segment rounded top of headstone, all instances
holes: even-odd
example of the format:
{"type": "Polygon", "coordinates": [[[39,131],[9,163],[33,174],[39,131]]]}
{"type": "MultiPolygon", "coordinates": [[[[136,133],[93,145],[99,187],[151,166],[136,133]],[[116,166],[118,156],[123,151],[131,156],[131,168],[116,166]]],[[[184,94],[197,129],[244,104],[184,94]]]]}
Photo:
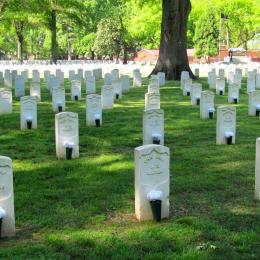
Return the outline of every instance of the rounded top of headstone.
{"type": "Polygon", "coordinates": [[[0,165],[4,165],[2,164],[7,165],[11,166],[12,165],[12,161],[11,158],[4,156],[0,156],[0,165]]]}

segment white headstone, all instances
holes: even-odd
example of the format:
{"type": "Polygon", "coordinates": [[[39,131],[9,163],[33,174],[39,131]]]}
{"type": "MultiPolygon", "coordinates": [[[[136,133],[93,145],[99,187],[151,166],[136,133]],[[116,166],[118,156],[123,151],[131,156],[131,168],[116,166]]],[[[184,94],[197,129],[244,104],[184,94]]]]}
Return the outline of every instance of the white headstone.
{"type": "Polygon", "coordinates": [[[94,69],[92,72],[92,73],[96,80],[98,80],[102,79],[102,69],[100,68],[96,68],[98,69],[94,69]]]}
{"type": "Polygon", "coordinates": [[[70,81],[73,80],[73,79],[75,75],[75,71],[73,70],[69,70],[69,79],[70,81]]]}
{"type": "Polygon", "coordinates": [[[191,104],[194,105],[199,105],[200,103],[201,94],[202,90],[202,84],[198,83],[194,83],[193,85],[192,83],[191,96],[191,104]]]}
{"type": "Polygon", "coordinates": [[[107,85],[112,85],[112,75],[110,73],[106,73],[104,76],[104,84],[107,85]]]}
{"type": "Polygon", "coordinates": [[[236,108],[233,106],[219,106],[217,110],[217,120],[216,139],[216,143],[219,144],[226,144],[230,141],[234,144],[235,144],[236,132],[236,108]]]}
{"type": "Polygon", "coordinates": [[[198,79],[200,76],[200,69],[199,68],[195,68],[194,74],[198,79]]]}
{"type": "Polygon", "coordinates": [[[92,71],[88,71],[90,70],[86,71],[85,71],[84,75],[85,73],[85,79],[89,78],[87,77],[92,77],[93,75],[92,76],[92,71]]]}
{"type": "Polygon", "coordinates": [[[260,89],[260,73],[258,73],[256,77],[256,89],[260,89]]]}
{"type": "Polygon", "coordinates": [[[56,148],[56,154],[58,159],[65,159],[66,157],[66,150],[73,148],[72,149],[72,158],[78,158],[79,156],[79,143],[78,122],[78,115],[77,113],[67,112],[63,112],[55,115],[55,126],[56,148]]]}
{"type": "Polygon", "coordinates": [[[151,75],[151,77],[149,81],[149,84],[152,85],[157,85],[159,89],[160,87],[160,83],[158,75],[151,75]]]}
{"type": "Polygon", "coordinates": [[[114,69],[111,71],[112,81],[119,80],[119,70],[118,69],[114,69]]]}
{"type": "Polygon", "coordinates": [[[112,82],[112,85],[114,89],[114,98],[115,100],[123,98],[122,97],[122,84],[120,80],[116,80],[112,82]]]}
{"type": "Polygon", "coordinates": [[[45,70],[44,73],[44,79],[46,83],[48,80],[48,78],[50,75],[51,74],[49,70],[45,70]]]}
{"type": "Polygon", "coordinates": [[[72,80],[71,83],[71,100],[81,100],[81,81],[77,80],[72,80]]]}
{"type": "Polygon", "coordinates": [[[15,81],[15,79],[18,74],[17,70],[12,70],[11,74],[12,78],[12,81],[15,81]]]}
{"type": "Polygon", "coordinates": [[[256,90],[254,91],[253,91],[249,93],[248,108],[248,114],[251,116],[257,116],[255,115],[259,116],[260,110],[260,90],[256,90]]]}
{"type": "Polygon", "coordinates": [[[19,75],[17,77],[16,75],[15,82],[15,97],[21,97],[25,95],[25,82],[23,76],[19,75]]]}
{"type": "Polygon", "coordinates": [[[125,93],[129,91],[130,84],[130,80],[128,75],[122,75],[120,78],[122,85],[122,92],[125,93]]]}
{"type": "Polygon", "coordinates": [[[2,220],[2,226],[1,237],[10,237],[15,235],[15,225],[14,204],[13,183],[13,179],[12,160],[8,157],[0,156],[0,206],[1,210],[5,213],[2,220]]]}
{"type": "Polygon", "coordinates": [[[27,81],[28,83],[29,75],[29,71],[28,70],[24,70],[21,72],[21,75],[24,79],[25,84],[27,81]]]}
{"type": "Polygon", "coordinates": [[[165,85],[165,78],[166,76],[164,72],[159,72],[157,73],[159,80],[159,85],[161,86],[165,85]]]}
{"type": "Polygon", "coordinates": [[[83,79],[83,69],[78,69],[77,74],[79,75],[81,80],[83,79]]]}
{"type": "Polygon", "coordinates": [[[92,94],[96,93],[96,80],[94,76],[88,76],[86,79],[86,94],[92,94]]]}
{"type": "Polygon", "coordinates": [[[143,118],[143,144],[157,144],[164,145],[164,111],[160,109],[154,109],[152,110],[144,111],[143,118]]]}
{"type": "Polygon", "coordinates": [[[218,77],[221,79],[225,79],[225,69],[221,69],[221,67],[218,71],[218,77]]]}
{"type": "Polygon", "coordinates": [[[101,96],[96,94],[91,94],[86,96],[86,124],[89,126],[97,125],[96,121],[98,120],[100,125],[102,125],[102,111],[101,96]]]}
{"type": "Polygon", "coordinates": [[[55,76],[51,75],[48,80],[47,85],[51,95],[53,94],[51,93],[55,90],[53,89],[59,89],[60,87],[60,83],[59,81],[55,76]]]}
{"type": "Polygon", "coordinates": [[[3,84],[4,82],[3,72],[1,70],[0,72],[0,84],[3,84]]]}
{"type": "Polygon", "coordinates": [[[248,78],[247,83],[247,93],[249,93],[255,90],[256,86],[256,82],[255,79],[248,78]]]}
{"type": "Polygon", "coordinates": [[[150,204],[150,201],[153,200],[150,195],[152,192],[161,194],[156,199],[161,201],[161,218],[169,218],[169,197],[170,193],[169,188],[170,183],[169,176],[169,159],[170,155],[169,148],[159,145],[145,145],[135,149],[135,212],[137,219],[141,221],[148,220],[152,220],[153,216],[150,204]]]}
{"type": "Polygon", "coordinates": [[[232,84],[235,83],[235,72],[231,71],[229,71],[228,73],[228,77],[227,81],[228,79],[228,84],[232,84]]]}
{"type": "Polygon", "coordinates": [[[184,83],[183,89],[182,87],[183,91],[183,95],[185,96],[189,96],[191,95],[192,85],[192,80],[190,77],[189,79],[185,79],[183,85],[184,83]]]}
{"type": "Polygon", "coordinates": [[[114,89],[112,85],[106,85],[102,87],[101,91],[101,95],[102,109],[109,109],[113,108],[114,102],[114,89]]]}
{"type": "Polygon", "coordinates": [[[20,99],[20,106],[21,104],[20,111],[20,123],[21,129],[36,129],[37,127],[37,98],[32,96],[25,96],[20,99]]]}
{"type": "Polygon", "coordinates": [[[41,101],[41,92],[40,83],[36,82],[32,82],[30,88],[30,96],[36,97],[37,99],[37,101],[41,101]]]}
{"type": "Polygon", "coordinates": [[[225,95],[225,79],[217,78],[216,81],[216,94],[221,95],[225,95]]]}
{"type": "Polygon", "coordinates": [[[256,151],[255,168],[255,199],[259,201],[260,201],[260,138],[257,138],[256,141],[256,151]]]}
{"type": "Polygon", "coordinates": [[[63,88],[54,88],[52,94],[52,107],[54,112],[64,112],[66,109],[65,93],[65,89],[63,88]]]}
{"type": "Polygon", "coordinates": [[[134,69],[133,78],[133,86],[136,87],[141,87],[142,85],[142,76],[140,72],[141,71],[135,70],[134,69]]]}
{"type": "Polygon", "coordinates": [[[145,108],[146,112],[147,110],[156,109],[160,109],[160,94],[152,93],[146,93],[145,96],[145,108]]]}
{"type": "Polygon", "coordinates": [[[189,72],[187,71],[182,71],[181,74],[181,89],[185,88],[184,87],[184,80],[191,78],[189,76],[189,72]]]}
{"type": "Polygon", "coordinates": [[[6,88],[12,88],[12,78],[11,74],[9,70],[5,70],[4,79],[4,84],[6,88]]]}
{"type": "Polygon", "coordinates": [[[209,88],[212,89],[216,89],[216,73],[214,70],[208,73],[208,80],[209,88]]]}
{"type": "Polygon", "coordinates": [[[159,84],[149,84],[148,87],[148,93],[153,93],[160,94],[160,89],[158,85],[159,84]]]}
{"type": "Polygon", "coordinates": [[[62,71],[58,69],[57,71],[56,69],[56,77],[59,82],[60,85],[64,85],[64,72],[62,72],[62,71]]]}
{"type": "Polygon", "coordinates": [[[211,91],[203,91],[201,92],[200,107],[200,118],[205,119],[209,118],[213,118],[214,113],[215,109],[214,102],[214,93],[211,91]]]}
{"type": "Polygon", "coordinates": [[[5,114],[13,113],[12,112],[12,91],[10,89],[4,88],[0,88],[0,115],[5,114]]]}
{"type": "Polygon", "coordinates": [[[236,84],[230,84],[228,87],[228,102],[231,103],[238,103],[239,101],[239,86],[236,84]]]}
{"type": "Polygon", "coordinates": [[[32,73],[32,82],[35,82],[40,83],[40,74],[38,70],[33,70],[32,73]]]}

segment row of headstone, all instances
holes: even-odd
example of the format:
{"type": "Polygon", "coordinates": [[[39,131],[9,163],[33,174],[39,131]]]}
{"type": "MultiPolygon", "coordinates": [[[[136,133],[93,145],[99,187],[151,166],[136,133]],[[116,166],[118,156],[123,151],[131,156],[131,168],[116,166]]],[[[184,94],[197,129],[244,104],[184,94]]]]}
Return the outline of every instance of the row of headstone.
{"type": "MultiPolygon", "coordinates": [[[[181,86],[183,89],[183,94],[186,96],[191,96],[191,105],[200,105],[200,118],[203,119],[213,118],[215,111],[215,94],[211,91],[202,91],[202,84],[198,83],[193,83],[189,76],[189,72],[185,71],[181,73],[181,86]]],[[[235,144],[236,128],[236,108],[233,106],[219,106],[217,109],[217,115],[216,138],[216,144],[235,144]]],[[[231,83],[229,90],[232,94],[232,103],[236,97],[236,104],[239,97],[239,92],[237,93],[231,92],[233,87],[235,86],[237,91],[239,91],[239,86],[231,83]],[[234,93],[236,95],[234,98],[234,93]]],[[[252,101],[253,99],[249,99],[249,112],[251,107],[255,107],[252,101]]],[[[220,84],[217,89],[223,91],[221,94],[224,94],[224,90],[220,84]]],[[[210,80],[208,84],[211,84],[210,80]]],[[[255,109],[253,113],[256,113],[255,109]]],[[[231,96],[231,94],[228,95],[231,96]]]]}
{"type": "Polygon", "coordinates": [[[148,87],[148,91],[145,95],[145,109],[143,115],[143,145],[135,149],[135,212],[137,219],[141,221],[146,220],[154,220],[159,221],[163,218],[169,218],[169,195],[170,191],[169,186],[169,161],[170,156],[168,148],[164,146],[164,110],[160,109],[160,87],[165,84],[165,73],[159,73],[156,75],[151,75],[148,87]]]}

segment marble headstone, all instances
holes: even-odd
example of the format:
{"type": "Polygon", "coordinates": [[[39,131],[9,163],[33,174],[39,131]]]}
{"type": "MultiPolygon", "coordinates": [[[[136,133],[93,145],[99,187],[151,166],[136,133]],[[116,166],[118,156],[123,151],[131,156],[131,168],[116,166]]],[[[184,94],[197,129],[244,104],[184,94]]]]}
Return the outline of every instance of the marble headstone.
{"type": "Polygon", "coordinates": [[[122,75],[120,78],[122,86],[122,92],[125,93],[129,91],[130,84],[130,80],[128,75],[122,75]]]}
{"type": "Polygon", "coordinates": [[[13,178],[12,161],[9,157],[1,156],[0,157],[0,208],[2,208],[5,212],[5,216],[3,217],[2,224],[1,237],[10,237],[15,235],[15,225],[14,204],[13,183],[13,178]]]}
{"type": "Polygon", "coordinates": [[[201,92],[200,107],[200,118],[205,119],[210,118],[212,115],[212,118],[215,110],[214,101],[214,93],[211,91],[203,91],[201,92]]]}
{"type": "Polygon", "coordinates": [[[160,94],[152,93],[146,93],[145,96],[145,108],[146,112],[147,110],[156,109],[160,109],[160,94]]]}
{"type": "Polygon", "coordinates": [[[63,88],[54,88],[52,94],[52,107],[54,112],[64,112],[66,109],[65,93],[65,89],[63,88]]]}
{"type": "Polygon", "coordinates": [[[256,149],[255,166],[255,199],[259,201],[260,201],[260,138],[257,138],[256,141],[256,149]]]}
{"type": "Polygon", "coordinates": [[[185,96],[189,96],[191,95],[192,83],[192,79],[190,78],[185,80],[184,81],[184,85],[182,91],[183,89],[183,95],[185,96]]]}
{"type": "Polygon", "coordinates": [[[144,145],[149,144],[157,144],[164,145],[164,111],[161,109],[151,109],[153,110],[144,111],[143,116],[143,143],[144,145]]]}
{"type": "Polygon", "coordinates": [[[217,78],[216,81],[216,94],[221,95],[225,95],[225,79],[217,78]]]}
{"type": "Polygon", "coordinates": [[[169,196],[170,190],[169,186],[170,181],[169,172],[169,159],[170,155],[169,148],[159,145],[151,145],[146,145],[139,147],[135,149],[135,212],[136,216],[139,221],[152,220],[153,218],[150,202],[148,196],[152,191],[156,191],[161,193],[161,218],[169,218],[169,196]]]}
{"type": "Polygon", "coordinates": [[[25,82],[23,76],[19,75],[17,77],[16,75],[15,82],[15,97],[21,97],[25,95],[25,82]]]}
{"type": "Polygon", "coordinates": [[[92,94],[96,93],[96,80],[94,76],[88,76],[86,79],[86,92],[87,96],[88,94],[92,94]]]}
{"type": "Polygon", "coordinates": [[[0,88],[0,115],[5,114],[13,113],[12,112],[12,91],[10,89],[4,88],[0,88]]]}
{"type": "Polygon", "coordinates": [[[201,94],[202,90],[202,85],[199,83],[194,83],[193,85],[192,83],[191,96],[191,104],[194,105],[199,105],[200,103],[201,94]]]}
{"type": "Polygon", "coordinates": [[[251,116],[257,116],[255,115],[259,116],[260,114],[260,90],[256,90],[254,91],[253,91],[249,93],[248,106],[248,114],[251,116]]]}
{"type": "Polygon", "coordinates": [[[113,108],[114,102],[114,89],[112,85],[106,85],[102,87],[101,92],[101,97],[102,109],[109,109],[113,108]]]}
{"type": "Polygon", "coordinates": [[[41,92],[40,83],[36,82],[32,82],[30,88],[30,96],[36,97],[37,99],[37,101],[41,101],[41,92]]]}
{"type": "Polygon", "coordinates": [[[32,96],[25,96],[20,99],[20,123],[21,129],[30,129],[28,128],[36,129],[37,127],[37,98],[32,96]],[[31,126],[31,127],[29,126],[30,124],[31,126]]]}
{"type": "Polygon", "coordinates": [[[230,138],[232,142],[232,144],[235,144],[236,134],[236,108],[233,106],[219,106],[217,110],[217,119],[216,138],[216,143],[219,144],[227,144],[228,142],[228,138],[230,138]]]}
{"type": "Polygon", "coordinates": [[[114,97],[115,101],[117,99],[121,99],[122,97],[122,84],[120,80],[114,80],[112,83],[112,85],[114,89],[114,97]]]}
{"type": "Polygon", "coordinates": [[[106,73],[104,76],[104,85],[112,85],[112,75],[110,73],[106,73]]]}
{"type": "Polygon", "coordinates": [[[88,126],[92,126],[96,125],[96,120],[99,120],[101,126],[102,124],[102,111],[101,96],[96,94],[91,94],[86,96],[86,123],[88,126]]]}
{"type": "Polygon", "coordinates": [[[141,87],[142,85],[142,76],[139,70],[134,70],[133,77],[133,86],[136,87],[141,87]]]}
{"type": "Polygon", "coordinates": [[[62,112],[55,115],[55,126],[56,148],[56,155],[58,159],[65,159],[66,157],[66,148],[73,148],[72,153],[72,158],[78,158],[79,156],[79,136],[78,115],[77,113],[67,112],[62,112]]]}
{"type": "Polygon", "coordinates": [[[77,80],[72,80],[71,83],[71,100],[81,100],[81,81],[77,80]]]}
{"type": "Polygon", "coordinates": [[[231,103],[239,103],[239,85],[235,84],[230,84],[228,87],[228,102],[231,103]]]}

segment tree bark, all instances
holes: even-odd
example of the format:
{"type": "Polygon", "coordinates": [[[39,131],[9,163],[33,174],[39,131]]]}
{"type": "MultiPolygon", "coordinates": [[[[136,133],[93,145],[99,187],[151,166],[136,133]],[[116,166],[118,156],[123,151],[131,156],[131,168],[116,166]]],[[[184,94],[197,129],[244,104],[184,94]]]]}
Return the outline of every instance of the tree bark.
{"type": "Polygon", "coordinates": [[[90,52],[91,52],[91,60],[95,60],[95,53],[92,49],[90,52]]]}
{"type": "Polygon", "coordinates": [[[15,21],[14,23],[16,35],[17,41],[17,59],[21,62],[19,63],[23,63],[23,49],[24,39],[23,32],[24,26],[24,22],[19,22],[15,21]]]}
{"type": "Polygon", "coordinates": [[[162,6],[163,14],[162,12],[161,35],[159,57],[156,65],[152,73],[152,74],[156,74],[158,72],[165,72],[167,80],[180,80],[182,70],[183,71],[189,71],[191,78],[195,78],[189,66],[188,58],[187,53],[187,27],[188,17],[191,10],[191,5],[190,0],[162,0],[162,6]]]}
{"type": "Polygon", "coordinates": [[[52,10],[51,13],[51,60],[55,65],[57,62],[57,40],[56,33],[57,35],[56,21],[57,17],[56,12],[56,10],[52,10]]]}
{"type": "Polygon", "coordinates": [[[67,51],[68,61],[71,61],[72,59],[72,34],[71,29],[68,25],[67,27],[67,51]]]}
{"type": "Polygon", "coordinates": [[[127,48],[128,47],[124,46],[123,53],[123,64],[127,64],[128,60],[128,55],[127,48]]]}

